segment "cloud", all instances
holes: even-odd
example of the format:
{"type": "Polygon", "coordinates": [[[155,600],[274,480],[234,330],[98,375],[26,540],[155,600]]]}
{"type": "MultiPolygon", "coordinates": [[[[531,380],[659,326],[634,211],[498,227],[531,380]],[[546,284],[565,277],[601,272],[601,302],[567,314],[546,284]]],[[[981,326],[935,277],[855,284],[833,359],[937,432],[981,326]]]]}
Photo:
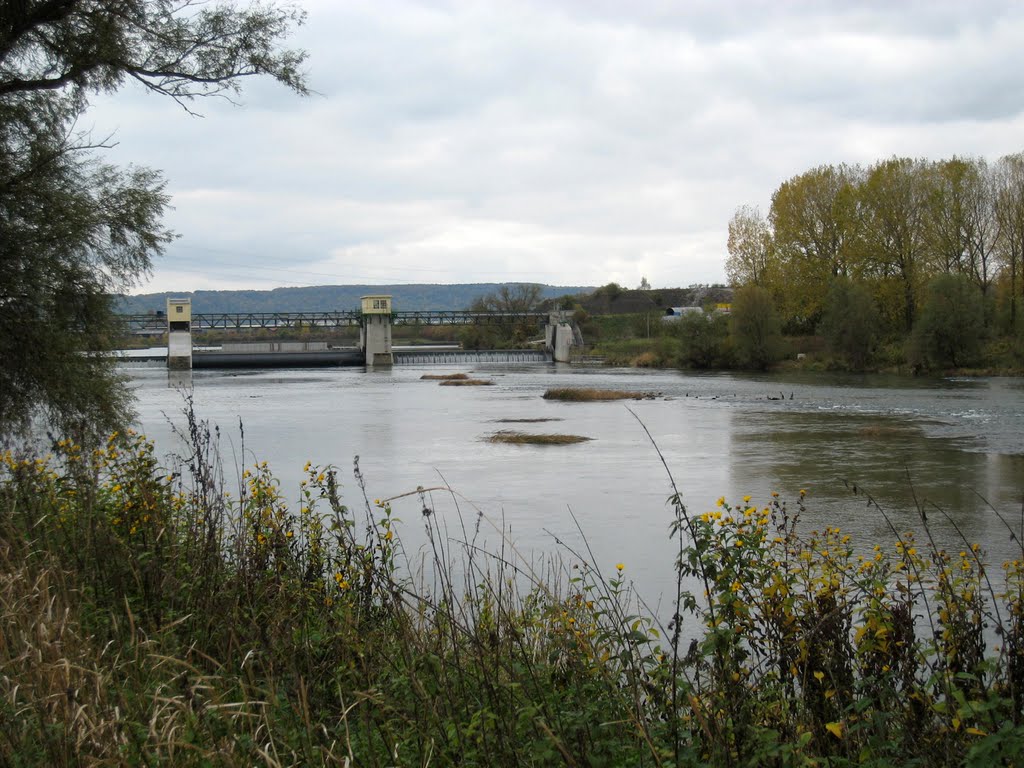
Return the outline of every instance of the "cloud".
{"type": "Polygon", "coordinates": [[[657,286],[723,280],[727,220],[738,205],[750,203],[765,209],[780,182],[821,163],[867,163],[896,154],[940,158],[955,154],[994,157],[1021,149],[1024,7],[1000,2],[743,3],[586,0],[509,2],[306,1],[310,19],[294,41],[309,51],[309,80],[317,95],[300,100],[269,81],[248,83],[244,109],[213,101],[198,105],[206,117],[190,118],[173,104],[131,89],[99,101],[90,116],[99,134],[117,129],[116,162],[136,161],[164,169],[175,204],[168,221],[180,234],[143,290],[249,287],[340,282],[452,282],[528,280],[567,284],[636,283],[645,275],[657,286]]]}

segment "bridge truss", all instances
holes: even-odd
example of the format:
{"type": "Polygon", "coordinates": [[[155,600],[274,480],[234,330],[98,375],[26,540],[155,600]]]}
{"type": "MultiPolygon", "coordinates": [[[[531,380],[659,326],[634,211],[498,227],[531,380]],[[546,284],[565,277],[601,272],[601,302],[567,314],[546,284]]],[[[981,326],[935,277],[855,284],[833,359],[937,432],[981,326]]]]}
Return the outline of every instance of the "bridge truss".
{"type": "MultiPolygon", "coordinates": [[[[263,313],[196,313],[192,315],[192,331],[213,330],[237,330],[315,327],[324,328],[359,326],[363,314],[358,310],[341,310],[343,311],[263,313]]],[[[437,311],[406,311],[394,312],[391,316],[393,325],[509,325],[517,323],[542,323],[547,320],[548,312],[482,312],[441,310],[437,311]]],[[[127,314],[119,316],[127,329],[135,333],[159,333],[167,330],[167,317],[161,314],[127,314]]]]}

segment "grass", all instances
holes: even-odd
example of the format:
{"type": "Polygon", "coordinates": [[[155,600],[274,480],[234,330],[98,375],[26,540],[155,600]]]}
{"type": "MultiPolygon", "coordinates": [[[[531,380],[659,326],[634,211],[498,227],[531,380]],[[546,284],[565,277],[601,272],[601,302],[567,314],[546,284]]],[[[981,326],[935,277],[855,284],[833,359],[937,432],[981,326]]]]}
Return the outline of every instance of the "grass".
{"type": "Polygon", "coordinates": [[[522,445],[566,445],[589,441],[593,438],[576,435],[566,434],[532,434],[515,431],[500,431],[487,438],[488,442],[522,445]]]}
{"type": "Polygon", "coordinates": [[[454,373],[450,374],[425,374],[421,376],[421,380],[436,380],[445,381],[466,380],[470,378],[468,374],[464,373],[454,373]]]}
{"type": "Polygon", "coordinates": [[[454,379],[444,380],[440,382],[440,386],[489,386],[494,384],[494,381],[490,380],[467,378],[461,379],[454,379]]]}
{"type": "MultiPolygon", "coordinates": [[[[665,569],[677,579],[675,593],[662,611],[645,609],[628,587],[629,564],[596,563],[587,553],[563,549],[565,561],[535,570],[504,541],[488,552],[469,523],[459,545],[419,489],[429,553],[422,565],[408,565],[390,500],[369,500],[357,461],[346,489],[335,468],[306,464],[299,497],[288,504],[266,462],[234,470],[221,464],[209,428],[190,415],[187,456],[164,467],[141,435],[116,435],[95,448],[57,440],[50,455],[0,453],[0,765],[365,766],[525,765],[770,766],[1012,765],[1024,754],[1024,548],[1015,560],[990,565],[976,544],[949,553],[932,544],[923,514],[920,540],[898,528],[871,498],[859,497],[892,527],[889,542],[858,542],[841,530],[803,531],[806,498],[720,501],[701,514],[689,511],[674,488],[667,528],[679,549],[665,569]],[[238,471],[238,491],[226,491],[223,477],[238,471]]],[[[1022,531],[1004,522],[1018,542],[1022,531]]]]}
{"type": "Polygon", "coordinates": [[[635,392],[590,388],[552,388],[545,391],[543,399],[571,402],[584,402],[609,401],[629,399],[634,400],[653,399],[661,395],[657,393],[647,392],[635,392]]]}

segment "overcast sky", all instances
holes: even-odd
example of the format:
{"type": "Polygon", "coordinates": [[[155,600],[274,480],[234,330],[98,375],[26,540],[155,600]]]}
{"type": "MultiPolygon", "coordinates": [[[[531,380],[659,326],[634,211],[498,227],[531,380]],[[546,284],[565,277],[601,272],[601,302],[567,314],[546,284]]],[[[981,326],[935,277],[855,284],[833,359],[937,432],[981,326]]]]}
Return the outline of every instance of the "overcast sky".
{"type": "Polygon", "coordinates": [[[655,288],[724,281],[727,223],[739,204],[768,208],[773,191],[786,179],[823,163],[868,163],[895,155],[937,159],[960,155],[995,158],[1024,149],[1024,2],[820,2],[727,2],[720,0],[504,0],[498,1],[300,0],[309,17],[292,42],[308,51],[308,79],[317,95],[302,99],[269,81],[249,81],[241,108],[209,100],[197,106],[204,118],[192,118],[171,102],[130,87],[97,103],[86,119],[97,133],[116,133],[109,159],[163,169],[174,203],[167,222],[180,236],[137,292],[358,283],[431,283],[531,281],[563,285],[638,284],[645,275],[655,288]]]}

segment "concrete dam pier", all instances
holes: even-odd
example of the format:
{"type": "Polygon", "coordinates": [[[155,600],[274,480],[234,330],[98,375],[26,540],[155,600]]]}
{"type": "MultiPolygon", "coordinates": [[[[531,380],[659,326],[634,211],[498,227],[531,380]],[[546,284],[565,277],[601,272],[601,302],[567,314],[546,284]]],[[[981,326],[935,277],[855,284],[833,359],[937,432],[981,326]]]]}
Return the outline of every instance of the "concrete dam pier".
{"type": "MultiPolygon", "coordinates": [[[[369,368],[386,368],[396,364],[420,364],[462,362],[569,362],[573,348],[582,345],[582,340],[568,312],[535,313],[412,312],[394,313],[391,295],[362,296],[359,312],[297,313],[304,319],[312,314],[321,319],[320,325],[359,325],[359,347],[337,347],[324,342],[278,342],[228,343],[216,348],[193,347],[192,330],[230,326],[212,325],[209,316],[193,315],[190,299],[167,299],[166,319],[168,340],[167,367],[171,370],[202,368],[345,366],[365,366],[369,368]],[[442,324],[453,321],[461,324],[510,322],[525,319],[545,324],[544,345],[529,349],[480,351],[464,350],[447,347],[395,348],[392,343],[392,328],[396,318],[407,324],[442,324]]],[[[273,313],[267,320],[249,314],[244,322],[236,318],[233,329],[290,327],[288,313],[273,313]]],[[[128,322],[140,322],[140,318],[132,317],[128,322]]],[[[229,317],[221,314],[217,320],[229,317]]]]}

